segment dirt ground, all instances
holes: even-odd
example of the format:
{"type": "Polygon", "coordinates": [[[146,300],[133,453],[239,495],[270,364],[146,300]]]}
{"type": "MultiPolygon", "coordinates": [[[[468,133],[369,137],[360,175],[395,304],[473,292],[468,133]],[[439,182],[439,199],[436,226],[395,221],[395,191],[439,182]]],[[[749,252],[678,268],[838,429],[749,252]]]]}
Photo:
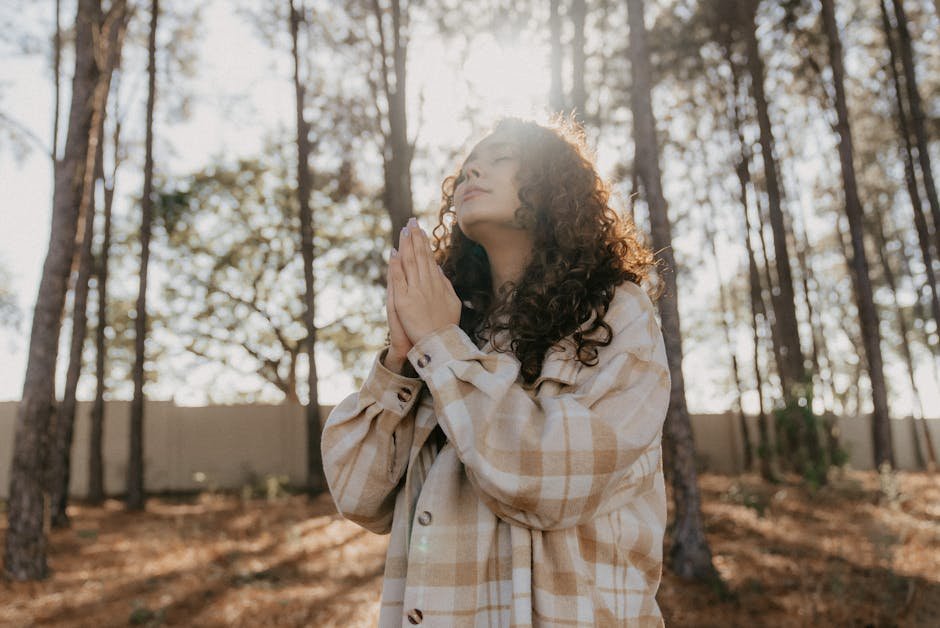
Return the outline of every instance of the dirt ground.
{"type": "MultiPolygon", "coordinates": [[[[0,626],[373,626],[377,618],[386,537],[372,534],[338,517],[327,494],[310,503],[301,495],[270,500],[206,493],[190,497],[150,497],[146,513],[124,514],[120,501],[110,500],[103,507],[71,506],[72,529],[53,531],[50,537],[50,578],[40,583],[0,582],[0,626]]],[[[658,596],[668,626],[940,626],[940,476],[899,471],[894,482],[882,483],[875,472],[848,471],[814,494],[792,481],[772,486],[753,476],[701,475],[702,511],[714,562],[728,590],[679,580],[666,566],[658,596]]],[[[0,515],[0,542],[6,534],[6,518],[0,515]]]]}

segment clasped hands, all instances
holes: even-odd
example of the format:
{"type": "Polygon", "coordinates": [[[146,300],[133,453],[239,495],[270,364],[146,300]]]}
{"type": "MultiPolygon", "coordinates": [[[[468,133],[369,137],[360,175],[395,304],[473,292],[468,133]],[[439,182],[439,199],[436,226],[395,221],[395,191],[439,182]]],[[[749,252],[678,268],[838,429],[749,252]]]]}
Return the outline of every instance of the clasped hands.
{"type": "Polygon", "coordinates": [[[406,227],[401,230],[398,250],[393,248],[388,267],[387,311],[390,336],[390,355],[402,359],[414,345],[427,335],[450,324],[459,324],[462,303],[451,283],[433,257],[429,239],[413,216],[406,227]]]}

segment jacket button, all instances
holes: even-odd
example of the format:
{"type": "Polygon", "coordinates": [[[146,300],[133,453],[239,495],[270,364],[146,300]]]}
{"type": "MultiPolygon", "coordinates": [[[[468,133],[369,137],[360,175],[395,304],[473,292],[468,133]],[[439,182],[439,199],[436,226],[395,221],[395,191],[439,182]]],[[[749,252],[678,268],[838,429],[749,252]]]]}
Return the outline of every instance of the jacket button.
{"type": "Polygon", "coordinates": [[[423,511],[418,518],[418,522],[422,525],[427,525],[431,522],[432,518],[431,513],[427,511],[423,511]]]}
{"type": "Polygon", "coordinates": [[[411,398],[412,394],[410,390],[406,388],[402,388],[398,391],[397,396],[400,401],[405,402],[411,398]]]}
{"type": "Polygon", "coordinates": [[[410,623],[415,625],[420,624],[423,618],[423,612],[419,609],[413,609],[407,612],[407,616],[410,623]]]}
{"type": "Polygon", "coordinates": [[[426,365],[430,363],[431,359],[431,358],[428,354],[424,354],[417,360],[418,366],[423,367],[428,366],[426,365]]]}

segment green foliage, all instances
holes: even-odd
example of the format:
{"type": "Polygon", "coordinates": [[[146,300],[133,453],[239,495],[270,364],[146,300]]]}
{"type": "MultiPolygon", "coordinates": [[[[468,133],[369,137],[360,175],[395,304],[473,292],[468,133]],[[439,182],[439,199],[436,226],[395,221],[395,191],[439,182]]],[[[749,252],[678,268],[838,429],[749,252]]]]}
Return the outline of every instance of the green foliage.
{"type": "Polygon", "coordinates": [[[847,460],[848,454],[839,446],[830,461],[827,448],[821,445],[826,427],[820,416],[816,415],[812,409],[813,401],[813,385],[811,377],[807,376],[804,380],[791,388],[789,398],[785,403],[774,408],[773,412],[777,434],[776,451],[779,460],[786,462],[790,468],[800,474],[810,489],[814,490],[827,483],[828,470],[831,465],[839,466],[847,460]]]}
{"type": "Polygon", "coordinates": [[[831,458],[830,462],[832,466],[839,467],[843,466],[848,462],[849,458],[849,452],[844,448],[840,446],[833,452],[831,452],[831,458]]]}
{"type": "MultiPolygon", "coordinates": [[[[269,400],[300,400],[298,383],[305,380],[301,370],[308,337],[304,316],[307,306],[300,232],[299,206],[294,173],[294,149],[289,138],[271,141],[258,158],[219,162],[182,179],[157,182],[155,197],[155,224],[162,230],[167,249],[163,262],[173,280],[163,286],[164,319],[187,353],[208,363],[256,377],[280,392],[269,400]]],[[[388,232],[387,219],[375,199],[343,197],[343,192],[358,191],[350,160],[343,160],[335,174],[324,170],[315,172],[310,202],[314,218],[314,289],[316,293],[317,349],[337,354],[346,369],[380,346],[384,335],[384,250],[388,232]]],[[[260,398],[256,387],[226,391],[215,401],[246,401],[260,398]]]]}
{"type": "Polygon", "coordinates": [[[772,445],[763,443],[758,443],[756,450],[756,454],[758,459],[762,460],[767,459],[772,459],[774,451],[772,445]]]}

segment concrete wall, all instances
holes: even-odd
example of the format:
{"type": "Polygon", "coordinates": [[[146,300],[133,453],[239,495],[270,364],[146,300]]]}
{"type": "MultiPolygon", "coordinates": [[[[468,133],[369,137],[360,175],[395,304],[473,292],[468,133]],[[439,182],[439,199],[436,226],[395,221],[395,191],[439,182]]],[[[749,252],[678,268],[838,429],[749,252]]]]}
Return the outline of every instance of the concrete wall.
{"type": "MultiPolygon", "coordinates": [[[[691,417],[699,468],[726,474],[739,473],[743,467],[743,438],[738,416],[730,413],[725,414],[695,415],[691,417]]],[[[841,447],[849,453],[848,465],[856,469],[874,469],[870,414],[859,417],[840,417],[836,419],[841,447]]],[[[916,423],[917,433],[921,442],[922,453],[926,454],[921,422],[908,417],[891,420],[892,441],[896,464],[899,469],[917,470],[913,430],[916,423]]],[[[934,447],[935,455],[940,461],[940,418],[931,418],[926,421],[934,447]]],[[[753,451],[756,455],[758,436],[757,417],[745,416],[753,451]]],[[[768,416],[768,428],[771,440],[774,441],[774,422],[772,416],[768,416]]],[[[824,439],[820,445],[827,447],[824,439]]]]}
{"type": "MultiPolygon", "coordinates": [[[[269,474],[287,476],[292,484],[301,485],[306,477],[306,432],[303,406],[295,405],[247,405],[192,407],[178,407],[171,402],[147,401],[145,408],[144,431],[144,484],[147,491],[189,490],[209,486],[237,488],[257,477],[269,474]],[[196,474],[204,474],[204,480],[200,482],[196,474]]],[[[103,449],[106,493],[113,495],[121,494],[125,488],[128,453],[130,401],[110,401],[105,404],[103,449]]],[[[71,462],[70,494],[76,496],[87,495],[91,402],[78,402],[71,462]]],[[[0,498],[8,496],[17,402],[0,402],[0,498]]],[[[328,409],[324,409],[323,418],[328,415],[328,409]]]]}
{"type": "MultiPolygon", "coordinates": [[[[177,407],[171,402],[147,401],[144,428],[145,486],[148,491],[192,490],[205,487],[238,488],[256,478],[271,474],[288,477],[292,484],[301,485],[305,480],[306,446],[303,407],[296,405],[247,405],[192,407],[177,407]],[[205,474],[201,482],[196,474],[205,474]]],[[[692,425],[700,469],[724,473],[737,473],[742,469],[743,446],[737,417],[730,414],[692,415],[692,425]]],[[[127,462],[130,401],[106,402],[104,433],[105,490],[110,495],[120,495],[124,490],[127,462]]],[[[72,450],[70,494],[79,498],[87,493],[87,463],[89,455],[90,402],[79,402],[72,450]]],[[[850,452],[850,466],[861,470],[873,467],[869,418],[839,418],[841,444],[850,452]]],[[[9,488],[17,402],[0,402],[0,497],[6,498],[9,488]]],[[[915,469],[912,430],[913,422],[910,418],[892,420],[895,455],[899,469],[915,469]]],[[[940,445],[940,418],[928,421],[935,448],[940,445]]],[[[751,438],[756,442],[757,426],[755,417],[747,417],[751,438]]],[[[324,421],[332,408],[324,407],[320,419],[324,421]]]]}

